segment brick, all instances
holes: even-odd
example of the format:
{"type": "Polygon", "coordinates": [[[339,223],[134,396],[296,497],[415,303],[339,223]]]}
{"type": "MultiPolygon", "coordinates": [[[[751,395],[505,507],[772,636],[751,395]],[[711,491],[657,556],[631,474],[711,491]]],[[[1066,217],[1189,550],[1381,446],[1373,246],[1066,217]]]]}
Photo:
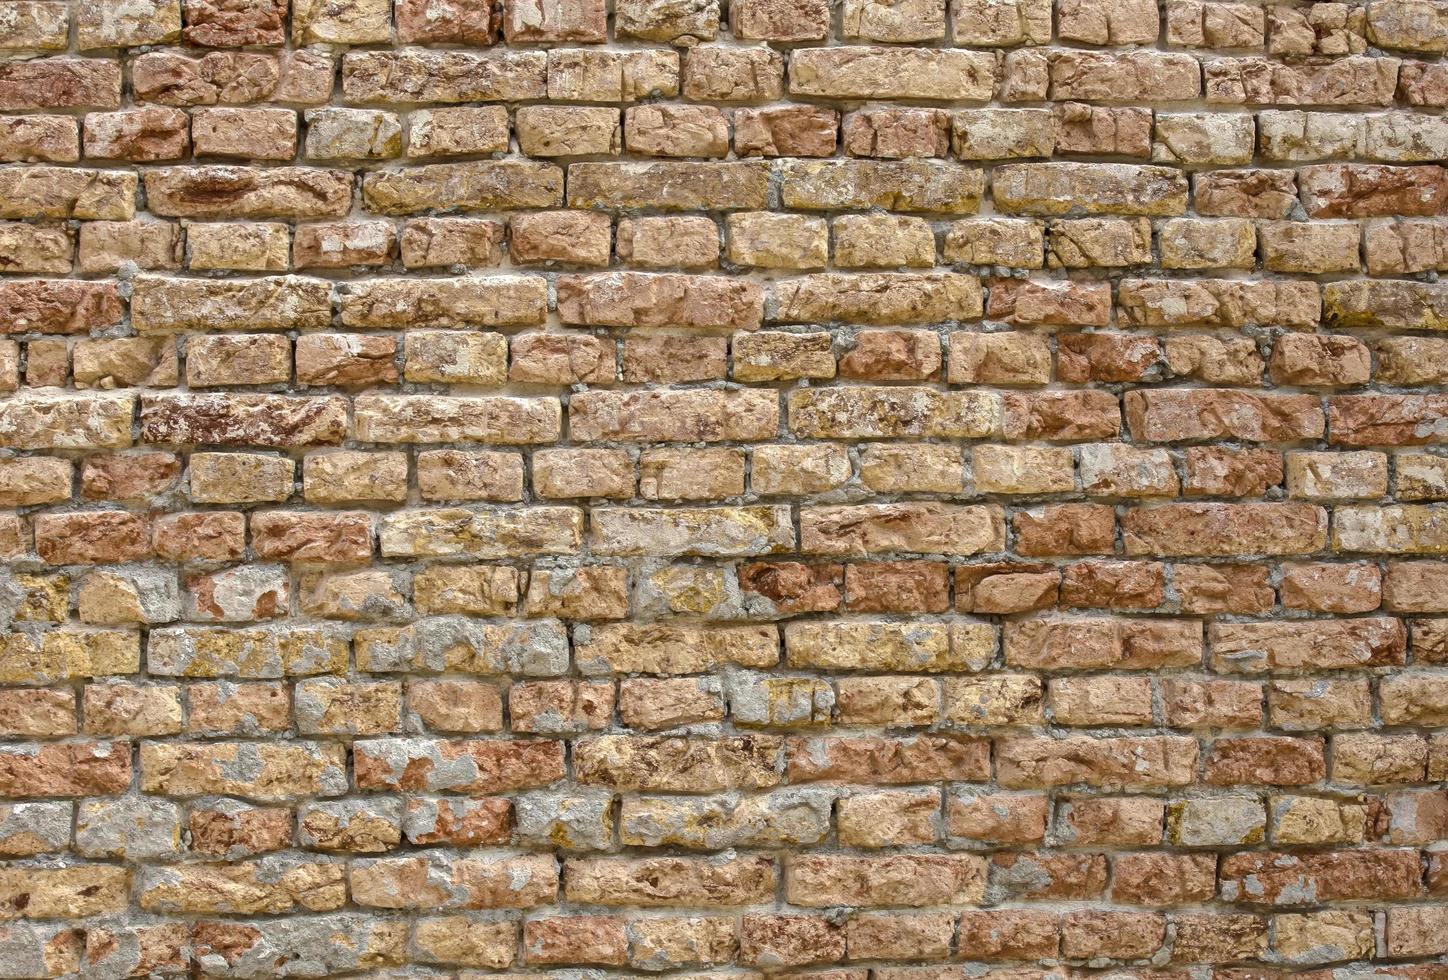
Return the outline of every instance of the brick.
{"type": "Polygon", "coordinates": [[[11,507],[52,503],[68,500],[71,495],[72,469],[69,461],[43,456],[10,458],[0,461],[0,501],[11,507]]]}
{"type": "Polygon", "coordinates": [[[708,2],[683,8],[648,3],[644,0],[628,0],[615,14],[615,30],[620,37],[690,46],[699,42],[712,40],[716,37],[720,23],[720,11],[714,3],[708,2]]]}
{"type": "MultiPolygon", "coordinates": [[[[633,460],[625,452],[608,450],[576,450],[558,449],[538,452],[534,458],[534,488],[541,496],[551,499],[578,497],[625,498],[633,496],[636,483],[633,460]]],[[[517,467],[520,493],[515,499],[521,499],[522,466],[517,467]]]]}
{"type": "Polygon", "coordinates": [[[1330,284],[1324,289],[1324,309],[1327,321],[1332,325],[1347,329],[1383,327],[1398,329],[1442,329],[1444,320],[1442,291],[1429,284],[1388,281],[1349,280],[1330,284]]]}
{"type": "Polygon", "coordinates": [[[1089,325],[1106,326],[1110,316],[1110,295],[1097,284],[1077,284],[1026,280],[995,280],[993,284],[987,313],[993,319],[1020,326],[1089,325]]]}
{"type": "Polygon", "coordinates": [[[1060,665],[1081,669],[1154,669],[1167,666],[1190,666],[1200,661],[1201,632],[1192,621],[1111,619],[1095,620],[1027,620],[1011,624],[1005,633],[1005,661],[1012,666],[1037,669],[1060,665]]]}
{"type": "Polygon", "coordinates": [[[846,99],[905,99],[989,101],[995,82],[995,60],[974,52],[919,49],[896,49],[862,46],[827,49],[802,49],[792,55],[789,70],[789,85],[791,94],[846,99]]]}
{"type": "Polygon", "coordinates": [[[879,218],[868,216],[842,216],[834,222],[834,245],[836,266],[846,268],[891,267],[933,267],[935,263],[935,245],[933,233],[925,220],[916,218],[879,218]]]}
{"type": "Polygon", "coordinates": [[[799,160],[787,163],[782,175],[781,198],[786,207],[814,210],[862,209],[874,207],[955,214],[977,213],[984,190],[984,176],[981,170],[952,163],[923,160],[880,161],[866,160],[842,160],[820,161],[799,160]]]}
{"type": "Polygon", "coordinates": [[[1374,7],[1367,15],[1367,33],[1374,43],[1382,47],[1420,52],[1441,52],[1448,40],[1441,13],[1434,8],[1422,8],[1406,2],[1394,2],[1374,7]]]}
{"type": "Polygon", "coordinates": [[[1103,788],[1163,787],[1184,785],[1193,781],[1198,748],[1193,740],[1171,736],[1147,736],[1132,738],[1074,736],[1063,740],[1046,740],[1028,737],[1010,738],[1001,742],[1000,779],[1002,785],[1014,788],[1040,788],[1079,782],[1103,788]]]}
{"type": "Polygon", "coordinates": [[[655,509],[620,509],[595,510],[592,537],[594,553],[610,555],[659,555],[744,556],[770,554],[790,548],[794,542],[794,529],[788,518],[788,508],[767,507],[739,507],[655,509]]]}
{"type": "Polygon", "coordinates": [[[773,318],[776,322],[791,323],[831,320],[876,325],[922,323],[948,319],[975,319],[981,315],[982,295],[979,282],[972,277],[954,274],[876,273],[848,276],[835,273],[821,274],[776,284],[773,318]]]}
{"type": "Polygon", "coordinates": [[[1060,5],[1057,13],[1059,31],[1063,39],[1096,45],[1155,42],[1159,29],[1158,13],[1152,6],[1138,3],[1118,2],[1096,7],[1071,2],[1060,5]]]}
{"type": "Polygon", "coordinates": [[[964,912],[960,919],[961,943],[978,952],[982,959],[993,961],[1055,956],[1058,950],[1060,927],[1056,916],[1047,912],[1030,909],[974,910],[964,912]]]}
{"type": "Polygon", "coordinates": [[[766,268],[800,269],[823,268],[828,260],[827,223],[822,219],[790,215],[779,215],[762,212],[743,212],[726,216],[727,258],[736,264],[766,268]]]}
{"type": "Polygon", "coordinates": [[[862,915],[850,921],[846,928],[847,947],[852,957],[862,959],[881,959],[900,958],[904,950],[915,950],[914,956],[924,959],[943,959],[948,953],[950,934],[954,931],[951,917],[937,913],[910,914],[890,913],[873,913],[862,915]]]}
{"type": "Polygon", "coordinates": [[[411,214],[425,211],[462,212],[493,210],[502,207],[548,207],[562,203],[562,171],[550,164],[521,161],[477,161],[467,163],[435,164],[404,171],[381,171],[370,173],[363,181],[363,197],[371,210],[384,214],[411,214]]]}
{"type": "Polygon", "coordinates": [[[845,37],[897,43],[904,42],[925,41],[942,38],[945,31],[945,10],[943,5],[933,2],[919,2],[901,5],[887,5],[871,3],[866,0],[853,0],[844,8],[843,31],[845,37]]]}
{"type": "Polygon", "coordinates": [[[646,268],[660,268],[681,267],[691,269],[709,269],[717,266],[719,253],[719,230],[712,220],[700,217],[660,217],[621,221],[619,226],[618,251],[621,259],[646,268]]]}
{"type": "Polygon", "coordinates": [[[556,49],[548,52],[546,67],[547,94],[551,99],[608,102],[633,101],[652,95],[673,96],[678,94],[679,57],[676,53],[662,50],[608,51],[581,49],[556,49]]]}
{"type": "Polygon", "coordinates": [[[1204,269],[1219,268],[1250,268],[1255,264],[1256,246],[1256,230],[1246,219],[1230,219],[1213,221],[1190,219],[1173,219],[1162,226],[1160,237],[1163,266],[1170,268],[1204,269]]]}
{"type": "Polygon", "coordinates": [[[502,152],[507,148],[509,125],[507,115],[502,106],[482,107],[447,107],[413,112],[409,117],[410,126],[406,151],[408,157],[456,156],[478,153],[502,152]]]}
{"type": "Polygon", "coordinates": [[[1292,563],[1283,567],[1282,602],[1285,607],[1342,613],[1371,611],[1377,608],[1382,599],[1382,575],[1374,565],[1345,563],[1292,563]]]}
{"type": "Polygon", "coordinates": [[[182,33],[187,42],[201,46],[222,47],[253,45],[276,45],[284,42],[285,5],[275,0],[255,4],[239,5],[220,0],[188,0],[184,3],[185,25],[182,33]]]}
{"type": "Polygon", "coordinates": [[[32,116],[10,116],[0,123],[0,158],[10,162],[74,162],[79,159],[79,121],[69,117],[36,115],[32,116]]]}
{"type": "MultiPolygon", "coordinates": [[[[297,154],[297,115],[289,109],[210,108],[194,110],[191,122],[191,133],[194,152],[199,156],[237,157],[249,159],[289,160],[297,154]]],[[[326,155],[315,151],[318,145],[309,126],[308,139],[308,156],[319,157],[326,155]]]]}
{"type": "Polygon", "coordinates": [[[325,969],[344,969],[360,960],[396,965],[403,961],[406,933],[378,917],[338,914],[302,918],[288,926],[272,926],[252,932],[221,921],[209,920],[197,929],[197,954],[205,956],[218,956],[244,970],[281,950],[281,955],[299,958],[320,946],[326,950],[323,959],[325,969]],[[341,952],[326,947],[323,936],[345,935],[349,950],[341,952]]]}
{"type": "Polygon", "coordinates": [[[1055,222],[1049,227],[1047,247],[1047,266],[1054,268],[1122,267],[1150,262],[1152,256],[1150,223],[1146,220],[1098,219],[1077,219],[1055,222]]]}
{"type": "Polygon", "coordinates": [[[1241,738],[1237,739],[1218,739],[1212,746],[1205,760],[1205,778],[1208,783],[1216,785],[1299,785],[1317,782],[1326,775],[1323,744],[1319,740],[1282,738],[1241,738]]]}
{"type": "Polygon", "coordinates": [[[349,209],[351,202],[351,180],[348,174],[335,170],[295,167],[261,169],[231,166],[206,166],[169,168],[149,171],[144,176],[145,193],[153,213],[162,216],[197,218],[291,219],[296,218],[343,217],[349,209]]]}
{"type": "Polygon", "coordinates": [[[741,40],[798,41],[823,39],[829,34],[830,18],[828,5],[814,0],[792,0],[785,2],[778,0],[745,0],[741,4],[729,6],[729,22],[732,32],[741,40]]]}
{"type": "MultiPolygon", "coordinates": [[[[1080,102],[1063,102],[1052,107],[1056,153],[1117,155],[1144,159],[1153,154],[1152,135],[1153,120],[1150,112],[1134,107],[1095,106],[1080,102]]],[[[1045,98],[1044,80],[1039,98],[1045,98]]]]}
{"type": "Polygon", "coordinates": [[[1295,504],[1168,504],[1153,508],[1133,510],[1122,517],[1123,538],[1128,554],[1190,554],[1219,555],[1241,553],[1285,554],[1309,553],[1323,547],[1326,535],[1325,512],[1319,507],[1295,504]]]}
{"type": "MultiPolygon", "coordinates": [[[[91,113],[86,118],[83,133],[83,145],[86,156],[95,159],[112,159],[146,161],[178,160],[184,157],[191,146],[189,132],[190,120],[186,113],[178,109],[153,107],[110,113],[91,113]]],[[[210,129],[205,129],[203,141],[198,152],[212,153],[216,142],[209,138],[210,129]]],[[[245,110],[216,110],[222,112],[233,112],[245,110]]]]}
{"type": "Polygon", "coordinates": [[[41,167],[15,167],[0,172],[0,218],[73,218],[87,220],[130,220],[135,214],[134,200],[137,183],[134,175],[120,172],[41,167]]]}
{"type": "Polygon", "coordinates": [[[1430,906],[1410,906],[1392,910],[1387,917],[1387,947],[1391,956],[1429,955],[1443,946],[1442,934],[1443,916],[1441,910],[1430,906]]]}
{"type": "Polygon", "coordinates": [[[298,228],[294,244],[294,258],[298,268],[344,268],[352,266],[375,266],[388,264],[395,250],[391,225],[385,222],[339,222],[335,223],[304,225],[298,228]]]}
{"type": "Polygon", "coordinates": [[[756,329],[763,320],[763,296],[754,283],[738,282],[719,277],[617,272],[585,277],[565,276],[558,284],[557,309],[564,323],[595,326],[657,327],[678,326],[706,330],[756,329]]]}
{"type": "Polygon", "coordinates": [[[525,0],[503,4],[502,31],[508,43],[577,41],[584,42],[600,42],[605,40],[606,11],[603,4],[590,0],[572,3],[550,2],[546,0],[525,0]]]}
{"type": "Polygon", "coordinates": [[[988,745],[978,740],[927,735],[914,738],[898,739],[872,737],[852,738],[802,738],[791,740],[788,746],[788,771],[793,782],[830,780],[860,784],[905,784],[943,779],[978,780],[988,767],[988,745]]]}
{"type": "Polygon", "coordinates": [[[1299,178],[1304,206],[1312,218],[1358,218],[1385,215],[1431,215],[1439,212],[1448,189],[1440,166],[1402,167],[1362,164],[1325,164],[1301,168],[1299,178]]]}
{"type": "Polygon", "coordinates": [[[1256,133],[1249,117],[1239,114],[1203,113],[1181,113],[1159,116],[1155,121],[1151,157],[1154,163],[1174,163],[1192,166],[1235,166],[1251,164],[1256,133]]]}
{"type": "Polygon", "coordinates": [[[366,0],[339,8],[309,0],[299,0],[294,4],[292,24],[293,40],[298,43],[326,43],[359,44],[390,41],[390,4],[376,0],[366,0]]]}
{"type": "Polygon", "coordinates": [[[1088,911],[1071,913],[1062,918],[1062,955],[1077,957],[1108,957],[1126,959],[1140,958],[1151,955],[1162,944],[1166,926],[1165,918],[1159,914],[1135,912],[1111,912],[1088,911]]]}
{"type": "Polygon", "coordinates": [[[133,61],[133,83],[140,100],[182,107],[218,104],[241,104],[261,97],[308,105],[325,103],[332,94],[335,63],[326,53],[302,51],[280,56],[251,52],[213,51],[196,59],[170,52],[146,52],[133,61]]]}
{"type": "Polygon", "coordinates": [[[880,670],[933,672],[967,667],[978,660],[982,648],[993,646],[994,635],[989,629],[965,628],[953,635],[939,624],[915,632],[898,629],[897,624],[861,622],[821,628],[798,624],[788,627],[784,634],[788,662],[796,667],[846,669],[863,667],[880,670]]]}
{"type": "Polygon", "coordinates": [[[1062,839],[1085,845],[1156,845],[1161,842],[1164,808],[1160,801],[1141,797],[1098,798],[1093,797],[1074,797],[1066,800],[1057,808],[1056,833],[1062,839]]]}
{"type": "Polygon", "coordinates": [[[719,210],[756,209],[766,207],[769,170],[751,161],[732,162],[670,162],[578,163],[570,166],[568,200],[569,207],[587,208],[602,207],[611,209],[652,208],[663,210],[719,210]]]}
{"type": "MultiPolygon", "coordinates": [[[[1185,101],[1198,99],[1202,92],[1199,66],[1194,58],[1183,54],[1142,51],[1118,55],[1081,51],[1067,51],[1056,54],[1050,61],[1050,94],[1053,99],[1072,99],[1086,101],[1126,102],[1154,100],[1161,101],[1185,101]]],[[[1083,5],[1080,9],[1092,12],[1092,7],[1083,5]]]]}
{"type": "Polygon", "coordinates": [[[1221,889],[1223,899],[1261,905],[1301,905],[1302,899],[1293,884],[1313,889],[1319,900],[1337,900],[1361,897],[1410,898],[1420,893],[1422,887],[1417,875],[1409,872],[1407,865],[1410,853],[1398,849],[1375,852],[1324,852],[1302,855],[1264,853],[1235,855],[1226,859],[1221,870],[1221,889]],[[1245,878],[1250,875],[1258,877],[1248,893],[1245,878]]]}
{"type": "Polygon", "coordinates": [[[63,50],[66,46],[67,36],[70,20],[68,10],[52,3],[38,2],[17,3],[10,15],[9,32],[5,47],[11,49],[63,50]]]}
{"type": "Polygon", "coordinates": [[[1033,394],[1008,393],[1005,397],[1004,435],[1012,439],[1048,439],[1058,441],[1072,441],[1111,438],[1118,434],[1120,413],[1114,395],[1100,391],[1064,391],[1033,394]]]}
{"type": "Polygon", "coordinates": [[[993,183],[993,194],[998,207],[1006,213],[1057,215],[1076,209],[1089,213],[1160,215],[1181,214],[1185,208],[1186,184],[1180,174],[1166,168],[1116,164],[1084,164],[1040,163],[1006,165],[996,171],[993,183]]]}
{"type": "Polygon", "coordinates": [[[120,104],[121,70],[119,61],[96,58],[58,58],[39,58],[32,61],[12,61],[0,69],[0,107],[8,111],[69,108],[116,109],[120,104]]]}
{"type": "MultiPolygon", "coordinates": [[[[763,156],[799,156],[816,157],[832,155],[837,142],[838,114],[834,110],[808,105],[783,105],[755,109],[740,108],[734,112],[734,149],[740,157],[763,156]]],[[[731,10],[741,9],[731,4],[731,10]]]]}
{"type": "Polygon", "coordinates": [[[575,397],[569,405],[570,429],[580,439],[613,441],[677,441],[682,442],[755,440],[771,438],[778,433],[779,410],[776,398],[762,392],[657,392],[642,394],[589,393],[575,397]],[[721,417],[729,419],[722,425],[715,420],[721,417]]]}
{"type": "Polygon", "coordinates": [[[109,456],[94,456],[87,460],[81,471],[81,497],[89,499],[143,499],[163,493],[174,486],[181,474],[181,460],[169,453],[115,453],[109,456]]]}
{"type": "Polygon", "coordinates": [[[358,399],[355,406],[355,425],[359,438],[380,443],[475,441],[521,444],[551,441],[557,437],[562,413],[556,400],[514,398],[502,396],[459,396],[445,399],[402,395],[393,396],[377,395],[358,399]]]}
{"type": "Polygon", "coordinates": [[[975,855],[893,855],[885,857],[813,856],[792,857],[787,863],[785,873],[785,893],[791,903],[807,907],[821,907],[844,904],[860,906],[897,905],[914,907],[979,900],[984,891],[986,874],[985,859],[975,855]],[[877,875],[886,868],[889,872],[882,878],[877,875]],[[887,880],[889,884],[870,884],[887,880]]]}
{"type": "Polygon", "coordinates": [[[1037,269],[1042,267],[1044,251],[1043,226],[1039,223],[1024,219],[992,218],[959,220],[950,225],[944,238],[942,255],[947,262],[974,265],[1001,265],[1014,268],[1037,269]]]}
{"type": "Polygon", "coordinates": [[[88,222],[81,227],[77,257],[80,270],[88,274],[115,274],[124,264],[133,263],[140,269],[174,270],[180,268],[182,256],[180,227],[167,222],[135,221],[131,222],[88,222]]]}
{"type": "Polygon", "coordinates": [[[623,345],[623,380],[630,382],[669,383],[721,379],[728,373],[727,340],[722,337],[697,337],[659,335],[628,338],[623,345]]]}
{"type": "Polygon", "coordinates": [[[734,102],[766,101],[778,99],[782,95],[785,67],[783,57],[770,49],[752,48],[738,49],[720,46],[704,45],[695,48],[689,52],[684,64],[683,93],[689,99],[734,102]]]}
{"type": "Polygon", "coordinates": [[[1004,532],[999,511],[991,506],[903,503],[830,508],[826,507],[807,508],[801,515],[800,547],[805,552],[835,555],[866,555],[881,551],[892,551],[964,555],[999,550],[1004,532]]]}
{"type": "Polygon", "coordinates": [[[315,743],[297,742],[282,746],[237,742],[193,743],[171,742],[146,742],[139,755],[143,792],[182,797],[211,793],[223,793],[264,800],[280,800],[310,794],[335,795],[345,791],[345,776],[342,766],[342,754],[336,747],[315,743]],[[228,765],[241,757],[256,758],[254,777],[234,776],[228,765]]]}
{"type": "Polygon", "coordinates": [[[188,225],[186,235],[190,269],[232,269],[260,272],[286,271],[290,265],[290,231],[288,226],[278,223],[232,224],[194,222],[188,225]]]}
{"type": "Polygon", "coordinates": [[[528,106],[519,111],[516,122],[520,146],[528,155],[539,157],[564,157],[601,154],[616,155],[621,147],[621,139],[618,113],[613,109],[597,107],[528,106]]]}
{"type": "Polygon", "coordinates": [[[1003,4],[994,4],[984,0],[967,0],[951,8],[955,35],[959,39],[974,46],[985,46],[1050,43],[1051,35],[1051,5],[1041,0],[1016,0],[1003,4]]]}
{"type": "Polygon", "coordinates": [[[1219,438],[1233,438],[1261,442],[1279,442],[1318,438],[1324,433],[1324,418],[1317,399],[1310,396],[1256,395],[1228,390],[1198,389],[1128,393],[1125,402],[1128,423],[1134,436],[1152,441],[1168,441],[1219,438]]]}
{"type": "Polygon", "coordinates": [[[364,562],[371,555],[371,529],[370,516],[364,512],[329,514],[309,514],[279,511],[254,514],[251,520],[253,548],[260,557],[301,562],[364,562]]]}
{"type": "Polygon", "coordinates": [[[415,557],[465,556],[479,558],[504,558],[530,549],[549,554],[571,554],[576,552],[581,538],[581,514],[573,507],[538,508],[526,514],[508,511],[476,513],[461,509],[402,511],[387,516],[381,523],[379,541],[384,555],[415,557]]]}
{"type": "Polygon", "coordinates": [[[624,115],[626,143],[632,152],[648,156],[677,157],[721,157],[727,154],[729,145],[729,130],[725,116],[720,110],[712,107],[678,106],[643,106],[626,109],[624,115]]]}
{"type": "Polygon", "coordinates": [[[1208,103],[1246,105],[1385,105],[1391,102],[1399,65],[1395,59],[1350,56],[1321,64],[1281,64],[1250,57],[1216,59],[1206,65],[1204,71],[1205,94],[1208,103]]]}
{"type": "Polygon", "coordinates": [[[1307,12],[1288,10],[1273,11],[1269,21],[1269,53],[1289,56],[1319,53],[1326,54],[1361,53],[1365,47],[1363,36],[1363,15],[1344,8],[1326,7],[1307,12]]]}
{"type": "Polygon", "coordinates": [[[743,919],[743,944],[740,957],[747,963],[787,964],[797,966],[826,962],[843,958],[846,950],[847,937],[839,927],[824,918],[815,916],[789,916],[774,918],[751,915],[743,919]]]}
{"type": "Polygon", "coordinates": [[[274,395],[229,394],[147,395],[141,406],[141,425],[144,439],[156,442],[272,445],[340,443],[346,427],[343,399],[331,398],[308,399],[274,395]]]}
{"type": "Polygon", "coordinates": [[[511,225],[510,253],[515,262],[526,264],[557,262],[576,265],[600,266],[608,264],[612,248],[611,223],[606,215],[571,211],[567,212],[544,212],[514,216],[511,225]]]}
{"type": "Polygon", "coordinates": [[[138,277],[132,297],[132,319],[137,331],[144,333],[178,332],[198,327],[213,330],[242,329],[273,330],[319,326],[330,319],[330,286],[322,281],[300,277],[280,277],[239,282],[213,282],[202,280],[178,280],[152,276],[138,277]]]}

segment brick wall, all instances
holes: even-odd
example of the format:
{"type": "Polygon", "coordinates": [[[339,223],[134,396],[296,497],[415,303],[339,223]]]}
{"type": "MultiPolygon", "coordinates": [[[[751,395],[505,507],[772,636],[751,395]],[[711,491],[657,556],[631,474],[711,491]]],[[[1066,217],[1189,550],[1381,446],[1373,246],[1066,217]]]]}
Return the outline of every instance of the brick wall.
{"type": "Polygon", "coordinates": [[[1427,0],[1271,4],[1206,0],[295,0],[11,0],[0,8],[0,955],[0,977],[479,977],[496,973],[745,977],[785,972],[827,980],[1271,980],[1448,980],[1448,288],[1435,280],[1448,265],[1448,4],[1427,0]]]}

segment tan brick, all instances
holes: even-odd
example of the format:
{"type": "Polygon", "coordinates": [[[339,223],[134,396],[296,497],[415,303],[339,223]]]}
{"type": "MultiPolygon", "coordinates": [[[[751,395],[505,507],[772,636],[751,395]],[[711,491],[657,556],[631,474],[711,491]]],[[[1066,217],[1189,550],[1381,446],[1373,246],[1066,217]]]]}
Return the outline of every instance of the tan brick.
{"type": "Polygon", "coordinates": [[[973,52],[944,50],[862,47],[802,49],[792,55],[789,76],[791,94],[842,99],[908,99],[989,101],[995,81],[995,59],[973,52]]]}

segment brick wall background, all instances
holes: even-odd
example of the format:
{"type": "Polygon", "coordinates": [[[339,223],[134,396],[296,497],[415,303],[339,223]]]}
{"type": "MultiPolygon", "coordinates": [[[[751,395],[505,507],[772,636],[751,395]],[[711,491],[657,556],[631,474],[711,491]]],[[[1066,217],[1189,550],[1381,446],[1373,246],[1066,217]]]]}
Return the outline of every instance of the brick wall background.
{"type": "Polygon", "coordinates": [[[1448,229],[1447,4],[1425,0],[1275,4],[1205,0],[318,0],[10,0],[0,18],[0,976],[434,977],[804,973],[819,980],[1064,980],[1096,975],[1145,980],[1443,980],[1448,976],[1448,534],[1448,229]]]}

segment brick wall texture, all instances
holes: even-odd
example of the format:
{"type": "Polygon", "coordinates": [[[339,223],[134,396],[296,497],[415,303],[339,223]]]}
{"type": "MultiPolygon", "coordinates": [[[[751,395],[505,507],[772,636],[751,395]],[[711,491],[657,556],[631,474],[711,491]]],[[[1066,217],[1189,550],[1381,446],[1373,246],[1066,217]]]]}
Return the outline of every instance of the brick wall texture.
{"type": "Polygon", "coordinates": [[[816,980],[1448,980],[1448,283],[1448,2],[1049,0],[8,0],[0,20],[0,977],[807,977],[816,980]]]}

